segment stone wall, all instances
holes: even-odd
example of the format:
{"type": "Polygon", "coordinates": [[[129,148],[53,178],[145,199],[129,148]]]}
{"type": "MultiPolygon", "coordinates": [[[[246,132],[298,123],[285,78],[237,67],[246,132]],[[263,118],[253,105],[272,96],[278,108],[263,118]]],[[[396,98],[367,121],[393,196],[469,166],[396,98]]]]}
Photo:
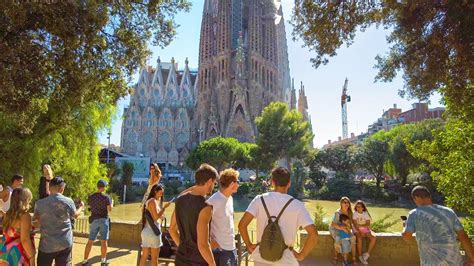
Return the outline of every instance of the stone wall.
{"type": "MultiPolygon", "coordinates": [[[[388,233],[376,233],[377,241],[374,249],[371,254],[371,258],[395,259],[398,261],[402,260],[408,262],[419,262],[418,248],[415,239],[408,241],[403,240],[400,234],[388,233]]],[[[330,258],[333,253],[334,242],[328,231],[320,231],[316,246],[315,246],[308,257],[315,258],[330,258]]],[[[300,236],[301,243],[305,242],[307,237],[307,233],[301,233],[300,236]]]]}

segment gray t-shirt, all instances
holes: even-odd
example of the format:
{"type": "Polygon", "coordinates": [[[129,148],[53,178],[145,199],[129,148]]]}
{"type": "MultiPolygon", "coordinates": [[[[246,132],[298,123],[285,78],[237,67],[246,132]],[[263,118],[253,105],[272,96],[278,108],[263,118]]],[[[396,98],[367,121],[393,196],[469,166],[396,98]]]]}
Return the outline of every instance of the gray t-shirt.
{"type": "Polygon", "coordinates": [[[457,216],[452,209],[440,205],[432,204],[433,205],[420,206],[415,209],[410,211],[405,230],[416,234],[416,238],[418,245],[419,253],[422,266],[435,265],[462,265],[462,259],[457,242],[457,232],[463,229],[463,228],[457,216]]]}
{"type": "Polygon", "coordinates": [[[41,236],[39,246],[39,250],[45,253],[51,253],[61,251],[70,247],[72,247],[73,241],[73,235],[71,223],[71,218],[73,218],[76,210],[73,200],[60,194],[53,194],[45,198],[37,201],[35,207],[35,216],[39,217],[40,223],[40,230],[41,236]]]}

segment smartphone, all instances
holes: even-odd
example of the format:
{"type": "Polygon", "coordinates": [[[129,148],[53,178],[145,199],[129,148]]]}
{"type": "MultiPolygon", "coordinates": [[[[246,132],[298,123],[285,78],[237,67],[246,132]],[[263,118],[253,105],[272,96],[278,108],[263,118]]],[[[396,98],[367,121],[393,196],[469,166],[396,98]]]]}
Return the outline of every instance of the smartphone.
{"type": "Polygon", "coordinates": [[[400,216],[401,220],[406,221],[407,220],[407,216],[400,216]]]}

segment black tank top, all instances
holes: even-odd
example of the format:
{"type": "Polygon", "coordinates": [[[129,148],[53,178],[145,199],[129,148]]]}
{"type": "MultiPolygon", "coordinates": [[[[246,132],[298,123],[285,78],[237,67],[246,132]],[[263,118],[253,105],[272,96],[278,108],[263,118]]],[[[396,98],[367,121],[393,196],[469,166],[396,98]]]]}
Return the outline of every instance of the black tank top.
{"type": "Polygon", "coordinates": [[[180,235],[180,245],[179,245],[175,261],[175,266],[208,265],[200,253],[197,244],[197,224],[200,211],[207,206],[209,206],[205,201],[204,196],[197,196],[189,193],[179,197],[176,201],[175,206],[175,212],[178,228],[180,235]]]}

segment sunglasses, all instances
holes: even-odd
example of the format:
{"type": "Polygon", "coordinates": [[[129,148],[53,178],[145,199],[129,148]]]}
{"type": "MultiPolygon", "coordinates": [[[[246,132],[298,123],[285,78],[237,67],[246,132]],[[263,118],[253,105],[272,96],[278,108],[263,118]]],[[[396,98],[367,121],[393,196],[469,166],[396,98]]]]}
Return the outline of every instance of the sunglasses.
{"type": "Polygon", "coordinates": [[[238,180],[232,182],[239,184],[240,184],[240,181],[238,180]]]}

